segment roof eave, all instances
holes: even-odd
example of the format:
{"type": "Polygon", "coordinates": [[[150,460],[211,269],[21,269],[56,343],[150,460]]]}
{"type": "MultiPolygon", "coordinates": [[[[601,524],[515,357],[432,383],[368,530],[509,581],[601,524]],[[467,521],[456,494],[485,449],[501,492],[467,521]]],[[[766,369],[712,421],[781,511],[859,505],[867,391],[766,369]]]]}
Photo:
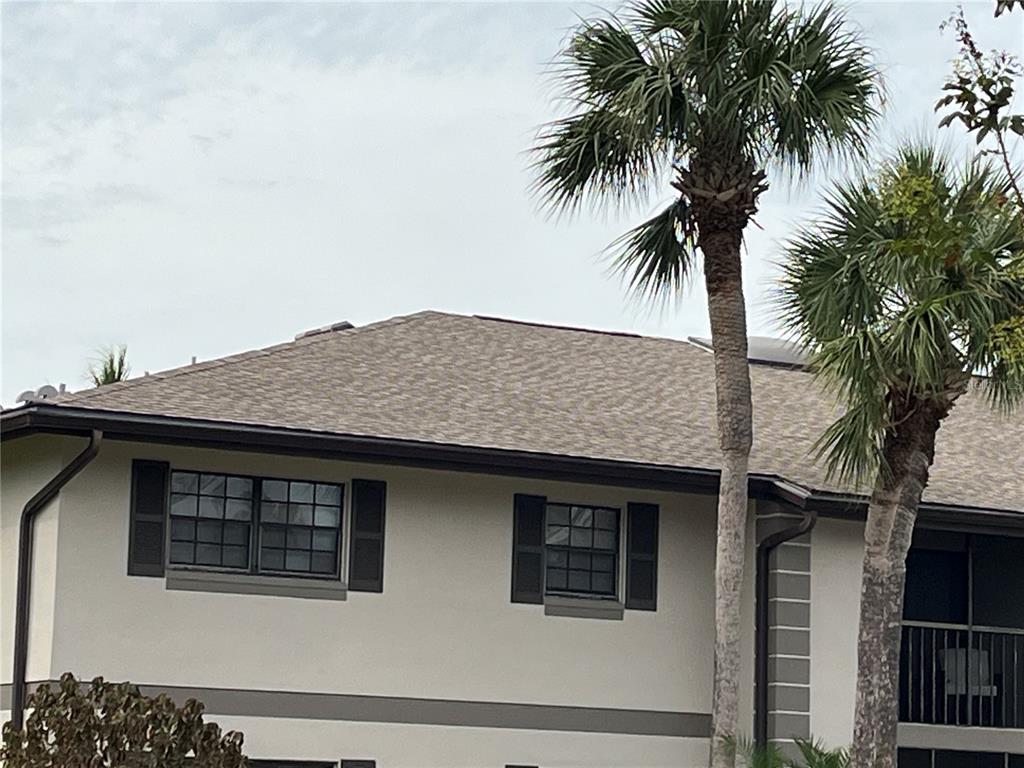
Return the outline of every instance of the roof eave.
{"type": "MultiPolygon", "coordinates": [[[[512,450],[499,448],[295,429],[291,428],[114,411],[53,404],[33,403],[3,412],[0,416],[0,436],[4,441],[33,433],[88,435],[98,428],[111,440],[180,444],[222,449],[291,454],[456,471],[531,477],[543,479],[709,494],[718,493],[719,470],[713,468],[685,467],[512,450]]],[[[803,509],[812,507],[823,516],[855,520],[865,518],[868,499],[862,495],[817,491],[776,475],[750,474],[750,494],[752,498],[776,501],[803,509]]],[[[918,515],[923,521],[947,527],[982,527],[1024,529],[1024,511],[927,502],[922,502],[918,515]]]]}

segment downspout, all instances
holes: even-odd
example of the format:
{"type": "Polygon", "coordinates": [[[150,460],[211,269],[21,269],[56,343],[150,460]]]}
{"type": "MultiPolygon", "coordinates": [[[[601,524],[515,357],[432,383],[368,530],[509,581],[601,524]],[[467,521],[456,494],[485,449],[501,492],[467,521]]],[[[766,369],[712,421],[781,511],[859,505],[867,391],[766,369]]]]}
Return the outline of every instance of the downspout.
{"type": "Polygon", "coordinates": [[[755,745],[760,748],[767,746],[768,738],[768,730],[769,610],[770,591],[769,586],[769,565],[771,552],[784,543],[799,537],[812,530],[817,521],[817,511],[801,508],[802,519],[799,523],[769,535],[758,543],[756,557],[755,659],[755,714],[754,733],[755,745]]]}
{"type": "Polygon", "coordinates": [[[102,431],[93,429],[88,446],[57,474],[25,504],[20,521],[19,537],[13,673],[12,678],[12,704],[11,723],[14,730],[19,731],[23,728],[25,707],[32,559],[35,518],[71,479],[85,468],[98,454],[103,435],[102,431]]]}

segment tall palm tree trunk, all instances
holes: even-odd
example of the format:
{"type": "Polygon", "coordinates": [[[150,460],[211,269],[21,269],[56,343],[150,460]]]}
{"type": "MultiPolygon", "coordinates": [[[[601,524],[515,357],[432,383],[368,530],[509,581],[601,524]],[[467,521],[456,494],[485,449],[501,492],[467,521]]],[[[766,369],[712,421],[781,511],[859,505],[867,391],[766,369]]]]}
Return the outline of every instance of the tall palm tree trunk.
{"type": "Polygon", "coordinates": [[[746,523],[748,504],[747,475],[752,439],[752,408],[747,346],[746,318],[740,256],[741,230],[710,232],[701,231],[700,246],[704,256],[704,269],[714,356],[718,426],[722,465],[719,494],[715,581],[716,624],[710,765],[714,768],[732,768],[735,761],[731,742],[737,735],[741,648],[741,622],[740,599],[744,568],[746,523]]]}
{"type": "Polygon", "coordinates": [[[883,449],[887,469],[881,471],[869,504],[866,526],[858,646],[858,678],[851,768],[896,768],[898,709],[898,674],[906,564],[918,508],[934,456],[936,433],[949,408],[932,404],[918,404],[906,419],[887,435],[883,449]]]}

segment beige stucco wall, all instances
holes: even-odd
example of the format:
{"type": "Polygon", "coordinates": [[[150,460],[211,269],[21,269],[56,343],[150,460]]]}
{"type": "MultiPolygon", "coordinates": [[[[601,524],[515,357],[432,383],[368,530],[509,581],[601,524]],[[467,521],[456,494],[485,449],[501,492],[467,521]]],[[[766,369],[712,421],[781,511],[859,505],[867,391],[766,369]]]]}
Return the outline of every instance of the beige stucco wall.
{"type": "MultiPolygon", "coordinates": [[[[154,685],[317,692],[709,713],[713,632],[715,502],[714,497],[267,455],[108,441],[97,458],[60,496],[60,528],[41,529],[38,584],[48,597],[49,616],[34,613],[33,654],[43,654],[47,664],[37,663],[29,678],[55,677],[67,669],[86,679],[96,675],[154,685]],[[384,594],[352,593],[342,602],[277,597],[168,591],[163,579],[126,576],[131,459],[164,459],[177,468],[347,482],[356,476],[388,481],[384,594]],[[510,603],[512,503],[513,493],[541,493],[553,500],[621,506],[632,500],[661,505],[658,612],[627,611],[623,621],[545,616],[541,606],[510,603]]],[[[706,760],[706,740],[630,735],[348,723],[283,719],[235,718],[245,729],[254,755],[302,758],[375,757],[379,766],[505,764],[698,766],[706,760]],[[407,741],[416,734],[415,760],[407,741]]],[[[4,447],[18,458],[5,465],[4,530],[4,628],[13,616],[13,548],[8,510],[23,494],[33,492],[80,448],[78,441],[66,441],[59,458],[20,439],[4,447]]],[[[741,729],[748,734],[752,723],[753,637],[753,532],[751,528],[744,605],[744,683],[741,695],[741,729]]],[[[10,653],[5,645],[3,682],[9,681],[10,653]]]]}
{"type": "Polygon", "coordinates": [[[703,768],[707,765],[708,749],[706,740],[564,732],[399,725],[280,719],[274,721],[273,729],[266,728],[266,722],[244,717],[220,717],[217,721],[225,727],[241,730],[245,735],[245,750],[249,756],[266,759],[281,758],[333,761],[341,759],[375,759],[377,768],[503,768],[507,765],[541,766],[546,768],[703,768]],[[409,757],[413,747],[416,757],[409,757]]]}
{"type": "MultiPolygon", "coordinates": [[[[0,449],[0,617],[0,681],[9,682],[12,674],[18,538],[21,515],[24,505],[62,467],[65,453],[81,450],[87,442],[49,436],[34,436],[3,445],[0,449]]],[[[32,577],[32,593],[27,676],[29,680],[49,679],[53,673],[51,658],[57,573],[58,529],[60,498],[53,499],[39,514],[36,520],[32,577]]]]}
{"type": "Polygon", "coordinates": [[[708,498],[497,477],[180,448],[153,448],[111,443],[87,471],[88,479],[63,492],[54,663],[57,668],[151,683],[382,694],[708,712],[710,681],[705,664],[712,650],[714,508],[708,498]],[[345,602],[166,591],[162,579],[126,577],[130,464],[133,456],[167,460],[177,467],[337,481],[364,477],[388,481],[385,594],[351,593],[345,602]],[[658,612],[629,611],[622,622],[547,617],[540,607],[509,602],[513,496],[515,492],[540,493],[552,499],[626,506],[628,500],[658,502],[662,509],[658,612]]]}
{"type": "Polygon", "coordinates": [[[859,613],[859,590],[863,549],[863,523],[824,518],[819,520],[812,533],[811,564],[811,734],[833,746],[847,745],[852,741],[856,678],[856,650],[859,613]]]}

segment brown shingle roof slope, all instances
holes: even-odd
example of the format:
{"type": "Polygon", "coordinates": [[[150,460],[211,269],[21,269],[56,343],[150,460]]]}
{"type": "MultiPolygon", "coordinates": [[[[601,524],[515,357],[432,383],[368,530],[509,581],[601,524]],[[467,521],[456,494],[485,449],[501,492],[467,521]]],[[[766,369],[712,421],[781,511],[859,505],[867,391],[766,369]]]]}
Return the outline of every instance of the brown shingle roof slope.
{"type": "MultiPolygon", "coordinates": [[[[350,330],[330,332],[267,348],[69,395],[60,404],[113,410],[455,444],[689,467],[718,468],[712,359],[708,352],[682,341],[570,329],[425,311],[350,330]]],[[[935,502],[1024,511],[1024,416],[1004,417],[992,411],[980,395],[965,396],[942,428],[938,453],[926,497],[935,502]]],[[[817,490],[842,492],[808,456],[809,447],[837,412],[807,372],[755,364],[752,368],[756,429],[751,471],[778,475],[817,490]]]]}

